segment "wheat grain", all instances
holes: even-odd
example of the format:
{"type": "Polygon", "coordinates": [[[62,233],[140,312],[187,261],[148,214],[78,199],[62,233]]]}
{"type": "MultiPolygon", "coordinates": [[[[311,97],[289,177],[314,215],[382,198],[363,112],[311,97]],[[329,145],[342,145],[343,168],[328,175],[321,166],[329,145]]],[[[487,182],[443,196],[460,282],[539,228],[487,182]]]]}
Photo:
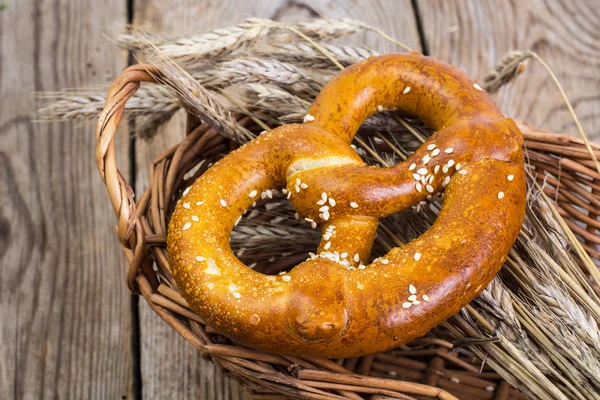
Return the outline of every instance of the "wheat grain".
{"type": "Polygon", "coordinates": [[[510,51],[504,55],[504,56],[495,68],[484,75],[483,81],[485,90],[490,93],[494,93],[498,91],[500,87],[511,81],[520,73],[525,69],[525,62],[533,56],[531,52],[525,51],[510,51]]]}

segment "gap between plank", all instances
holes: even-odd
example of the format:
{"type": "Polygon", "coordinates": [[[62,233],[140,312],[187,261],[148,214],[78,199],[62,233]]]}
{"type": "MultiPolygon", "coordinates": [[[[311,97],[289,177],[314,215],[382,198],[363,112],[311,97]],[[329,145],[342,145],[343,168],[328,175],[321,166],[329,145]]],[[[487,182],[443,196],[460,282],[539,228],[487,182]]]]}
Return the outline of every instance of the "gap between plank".
{"type": "MultiPolygon", "coordinates": [[[[143,397],[143,392],[141,366],[141,329],[139,305],[139,296],[130,292],[131,331],[132,376],[132,394],[133,400],[141,400],[143,397]]],[[[129,174],[129,182],[134,194],[136,191],[136,180],[137,176],[136,161],[136,145],[135,122],[133,119],[128,119],[128,126],[129,150],[128,158],[129,174]]],[[[127,25],[131,27],[134,19],[134,0],[126,0],[127,25]]],[[[136,63],[133,51],[129,49],[127,59],[127,65],[130,66],[136,63]]]]}
{"type": "Polygon", "coordinates": [[[422,54],[428,56],[429,52],[428,46],[424,30],[421,16],[418,4],[418,0],[411,0],[414,15],[422,51],[421,50],[422,54]]]}

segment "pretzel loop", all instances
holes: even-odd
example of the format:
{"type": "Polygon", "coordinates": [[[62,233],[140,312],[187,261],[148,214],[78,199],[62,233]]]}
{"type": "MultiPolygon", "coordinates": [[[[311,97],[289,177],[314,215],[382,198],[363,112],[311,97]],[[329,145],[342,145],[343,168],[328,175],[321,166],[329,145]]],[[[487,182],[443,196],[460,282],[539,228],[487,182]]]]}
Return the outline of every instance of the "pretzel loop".
{"type": "Polygon", "coordinates": [[[503,263],[519,231],[525,212],[525,179],[521,149],[522,135],[512,120],[506,119],[476,83],[449,65],[415,53],[386,55],[363,61],[344,70],[325,87],[311,107],[303,125],[285,125],[263,135],[223,158],[186,190],[177,205],[169,226],[168,249],[174,276],[190,306],[217,329],[238,342],[270,352],[338,357],[351,357],[386,350],[421,335],[468,303],[486,286],[503,263]],[[295,208],[307,221],[320,225],[323,235],[317,254],[282,276],[267,276],[254,271],[237,260],[229,245],[229,235],[236,221],[264,190],[285,187],[295,208]],[[398,110],[417,117],[438,131],[406,161],[390,168],[367,167],[349,144],[363,121],[369,116],[383,110],[398,110]],[[436,223],[420,237],[367,265],[380,218],[431,198],[444,189],[445,199],[436,223]]]}

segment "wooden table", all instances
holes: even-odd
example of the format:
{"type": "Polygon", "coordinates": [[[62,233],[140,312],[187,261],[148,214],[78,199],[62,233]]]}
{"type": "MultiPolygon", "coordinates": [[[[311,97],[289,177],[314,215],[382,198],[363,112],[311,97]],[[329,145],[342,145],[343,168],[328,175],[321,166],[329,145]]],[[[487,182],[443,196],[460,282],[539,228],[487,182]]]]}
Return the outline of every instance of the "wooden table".
{"type": "MultiPolygon", "coordinates": [[[[118,50],[101,32],[121,29],[128,21],[149,31],[163,30],[175,33],[206,30],[231,24],[252,15],[286,21],[320,16],[357,18],[381,28],[410,46],[453,63],[475,77],[480,77],[510,49],[531,49],[539,53],[555,70],[589,135],[600,140],[600,10],[596,0],[496,1],[462,0],[351,0],[265,0],[167,0],[8,0],[0,3],[1,60],[0,151],[0,397],[8,399],[60,398],[89,399],[145,398],[150,399],[242,399],[241,386],[224,375],[161,322],[149,308],[128,293],[124,281],[125,262],[113,231],[114,220],[105,190],[95,168],[93,124],[66,123],[36,124],[32,92],[110,83],[129,62],[126,52],[118,50]]],[[[575,133],[574,124],[554,85],[539,64],[532,62],[519,81],[502,89],[495,99],[506,113],[548,130],[575,133]]],[[[183,130],[174,122],[166,133],[151,143],[131,141],[125,126],[119,139],[121,168],[139,192],[147,181],[147,162],[168,144],[178,141],[183,130]]],[[[391,44],[371,34],[352,38],[382,52],[396,50],[391,44]]]]}

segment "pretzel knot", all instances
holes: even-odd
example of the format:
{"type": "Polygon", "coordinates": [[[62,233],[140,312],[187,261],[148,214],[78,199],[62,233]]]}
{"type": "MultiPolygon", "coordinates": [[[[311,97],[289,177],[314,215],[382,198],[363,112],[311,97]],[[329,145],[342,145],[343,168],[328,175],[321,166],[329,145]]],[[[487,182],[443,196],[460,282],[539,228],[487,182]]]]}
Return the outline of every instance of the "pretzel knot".
{"type": "Polygon", "coordinates": [[[168,248],[173,274],[191,307],[221,333],[243,344],[269,352],[334,357],[351,357],[387,350],[422,335],[476,297],[499,270],[517,236],[524,217],[526,191],[521,134],[513,121],[504,117],[484,91],[475,82],[451,66],[416,53],[391,54],[365,60],[344,70],[322,90],[301,124],[282,126],[257,138],[220,160],[183,193],[169,225],[168,248]],[[323,230],[317,254],[281,276],[269,276],[253,271],[235,258],[228,241],[235,222],[261,195],[274,188],[287,190],[289,200],[304,219],[323,230]],[[417,117],[437,131],[408,160],[388,169],[367,166],[349,145],[364,119],[382,110],[396,110],[417,117]],[[368,264],[379,219],[431,198],[444,190],[443,206],[435,223],[424,235],[368,264]]]}

